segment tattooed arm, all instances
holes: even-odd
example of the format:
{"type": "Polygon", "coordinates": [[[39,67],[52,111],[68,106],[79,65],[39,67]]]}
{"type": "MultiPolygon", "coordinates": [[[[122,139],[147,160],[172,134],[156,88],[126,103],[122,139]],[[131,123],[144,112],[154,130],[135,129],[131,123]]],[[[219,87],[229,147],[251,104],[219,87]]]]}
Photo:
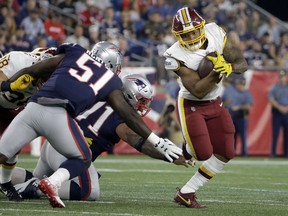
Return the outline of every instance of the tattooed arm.
{"type": "Polygon", "coordinates": [[[228,37],[223,51],[223,55],[226,61],[232,64],[232,68],[234,73],[241,73],[245,72],[248,68],[248,66],[247,62],[244,57],[242,52],[238,46],[235,46],[235,42],[234,44],[228,37]]]}
{"type": "MultiPolygon", "coordinates": [[[[153,158],[166,161],[165,157],[155,149],[155,147],[150,143],[138,135],[133,131],[124,123],[121,124],[116,127],[116,132],[121,139],[140,152],[153,158]]],[[[186,167],[190,166],[194,166],[193,160],[186,160],[181,154],[178,159],[173,162],[174,164],[179,165],[183,165],[186,167]]]]}
{"type": "Polygon", "coordinates": [[[160,159],[164,160],[164,156],[155,149],[152,144],[151,144],[143,138],[130,129],[125,123],[121,123],[123,124],[118,125],[116,129],[116,132],[120,138],[134,148],[143,153],[153,158],[160,159]]]}

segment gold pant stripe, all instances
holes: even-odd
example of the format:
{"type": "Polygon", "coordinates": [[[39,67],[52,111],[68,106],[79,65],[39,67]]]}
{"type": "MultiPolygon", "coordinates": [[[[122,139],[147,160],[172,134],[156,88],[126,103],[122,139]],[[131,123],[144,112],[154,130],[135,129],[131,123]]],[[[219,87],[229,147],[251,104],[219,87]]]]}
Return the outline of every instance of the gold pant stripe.
{"type": "Polygon", "coordinates": [[[183,135],[193,154],[193,158],[194,156],[196,160],[197,158],[197,156],[191,140],[189,134],[186,122],[185,113],[184,102],[184,98],[180,97],[179,97],[178,101],[178,105],[180,113],[180,119],[183,135]]]}

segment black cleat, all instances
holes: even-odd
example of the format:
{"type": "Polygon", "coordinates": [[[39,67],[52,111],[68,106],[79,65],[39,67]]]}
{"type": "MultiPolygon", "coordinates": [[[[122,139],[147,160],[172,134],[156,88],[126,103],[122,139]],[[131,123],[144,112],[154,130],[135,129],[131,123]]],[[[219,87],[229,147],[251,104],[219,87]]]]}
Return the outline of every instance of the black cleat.
{"type": "Polygon", "coordinates": [[[22,197],[16,190],[13,186],[10,180],[9,182],[1,184],[0,185],[0,190],[9,200],[10,201],[23,201],[24,199],[22,197]]]}

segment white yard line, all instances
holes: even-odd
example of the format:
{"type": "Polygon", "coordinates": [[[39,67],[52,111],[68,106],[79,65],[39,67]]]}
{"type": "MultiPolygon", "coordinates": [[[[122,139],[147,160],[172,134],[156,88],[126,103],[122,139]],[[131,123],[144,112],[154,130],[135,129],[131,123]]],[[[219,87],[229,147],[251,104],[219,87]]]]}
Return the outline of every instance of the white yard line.
{"type": "MultiPolygon", "coordinates": [[[[31,209],[27,210],[23,209],[5,208],[0,208],[0,212],[1,210],[4,211],[19,212],[23,212],[40,213],[58,213],[62,215],[74,214],[83,215],[97,215],[114,216],[158,216],[156,215],[144,215],[140,214],[122,213],[108,213],[98,212],[92,211],[94,212],[81,211],[83,212],[75,211],[68,211],[64,209],[58,210],[60,211],[54,210],[35,210],[31,209]]],[[[0,214],[1,216],[1,212],[0,214]]]]}
{"type": "MultiPolygon", "coordinates": [[[[159,169],[161,170],[143,169],[112,169],[104,168],[100,168],[96,170],[100,172],[120,173],[187,173],[188,171],[188,169],[184,171],[176,170],[165,170],[159,169]]],[[[196,168],[195,171],[197,170],[196,168]]]]}
{"type": "Polygon", "coordinates": [[[238,204],[248,204],[259,205],[263,205],[268,206],[266,205],[273,206],[287,206],[287,204],[283,203],[273,203],[273,201],[271,200],[267,201],[269,200],[259,200],[257,203],[257,200],[253,200],[253,202],[247,201],[237,201],[233,200],[235,201],[213,199],[201,199],[201,202],[208,202],[215,203],[215,202],[219,203],[223,203],[238,204]],[[265,203],[265,204],[263,203],[264,201],[265,203]]]}

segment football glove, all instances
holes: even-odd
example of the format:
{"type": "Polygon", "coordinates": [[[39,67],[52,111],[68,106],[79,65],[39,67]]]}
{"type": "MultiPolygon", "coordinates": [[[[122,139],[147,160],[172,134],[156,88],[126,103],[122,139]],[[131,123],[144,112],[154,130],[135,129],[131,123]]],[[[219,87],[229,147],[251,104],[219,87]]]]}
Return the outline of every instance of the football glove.
{"type": "Polygon", "coordinates": [[[93,139],[88,137],[85,137],[85,139],[88,145],[91,146],[93,143],[93,139]]]}
{"type": "Polygon", "coordinates": [[[10,87],[12,91],[14,91],[23,90],[27,88],[33,80],[33,77],[27,74],[25,74],[21,76],[16,80],[10,84],[10,87]]]}
{"type": "Polygon", "coordinates": [[[214,71],[218,73],[225,74],[227,78],[230,74],[231,74],[233,69],[232,70],[232,65],[229,63],[227,63],[223,56],[223,55],[216,51],[217,55],[216,57],[211,56],[207,56],[208,59],[213,63],[214,67],[214,71]]]}
{"type": "Polygon", "coordinates": [[[152,132],[147,139],[150,143],[154,145],[155,149],[164,156],[165,156],[165,158],[164,160],[172,163],[174,160],[178,159],[181,154],[182,156],[182,149],[181,149],[168,139],[164,139],[159,137],[155,134],[152,132]]]}
{"type": "Polygon", "coordinates": [[[182,155],[182,149],[181,149],[178,147],[172,142],[168,139],[166,139],[160,138],[159,142],[155,144],[154,145],[154,146],[160,153],[164,155],[167,160],[172,163],[173,162],[180,157],[178,156],[181,155],[182,155]]]}

